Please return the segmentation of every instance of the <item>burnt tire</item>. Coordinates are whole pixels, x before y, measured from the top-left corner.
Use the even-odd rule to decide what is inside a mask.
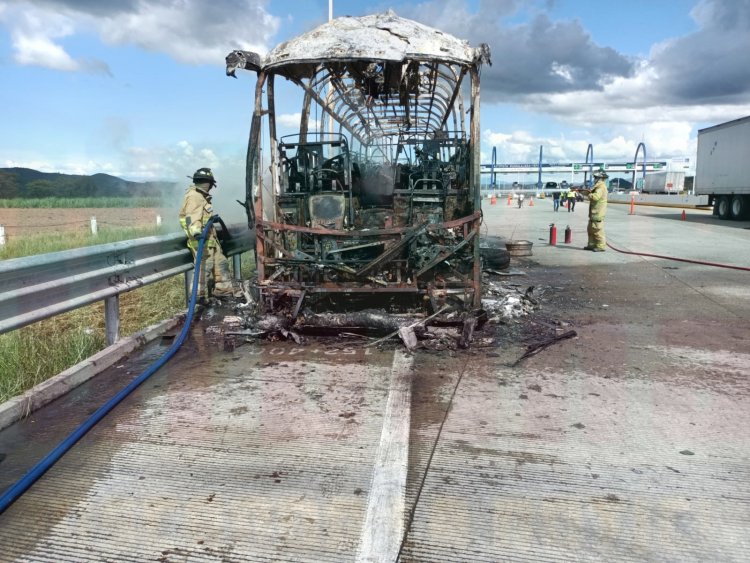
[[[748,216],[748,212],[750,209],[750,197],[743,195],[734,195],[731,200],[730,209],[731,217],[734,219],[742,219]]]
[[[482,263],[482,268],[501,270],[510,266],[510,255],[506,248],[504,239],[496,236],[483,237],[480,241],[480,256]]]
[[[715,204],[718,217],[724,220],[729,219],[731,215],[731,202],[729,196],[719,196],[717,199]]]

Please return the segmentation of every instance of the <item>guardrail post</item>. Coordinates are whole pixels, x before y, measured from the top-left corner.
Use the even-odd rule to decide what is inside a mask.
[[[156,225],[157,227],[161,227],[162,223],[162,219],[161,215],[156,215]]]
[[[120,324],[119,307],[119,293],[105,299],[105,328],[107,345],[111,345],[115,343],[119,340],[119,328]]]
[[[238,253],[232,256],[233,262],[233,272],[235,280],[241,280],[241,254]]]
[[[190,302],[194,272],[196,270],[192,269],[185,272],[184,276],[185,288],[185,292],[186,306],[188,306]]]
[[[0,246],[4,246],[6,242],[5,227],[2,225],[0,225]]]
[[[91,232],[92,235],[97,235],[98,231],[96,216],[92,216],[90,220],[90,224]]]
[[[107,244],[98,244],[83,248],[30,256],[0,260],[0,334],[8,332],[81,306],[102,302],[113,296],[134,289],[134,283],[145,286],[178,275],[185,275],[186,303],[196,274],[191,253],[185,246],[185,233],[175,232],[169,234]],[[118,301],[114,300],[104,303],[109,343],[117,339],[119,330]],[[252,250],[253,240],[252,233],[243,229],[240,235],[230,240],[227,252],[232,256]]]

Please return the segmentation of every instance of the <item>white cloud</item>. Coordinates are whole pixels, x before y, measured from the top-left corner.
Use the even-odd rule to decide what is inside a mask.
[[[33,3],[27,0],[19,0],[11,4],[1,4],[0,19],[9,27],[13,39],[14,57],[17,63],[71,71],[109,72],[102,61],[76,60],[67,53],[59,40],[84,30],[96,32],[103,41],[112,44],[132,44],[149,51],[165,53],[180,62],[188,64],[222,64],[226,55],[235,48],[266,53],[271,39],[279,27],[280,19],[267,12],[265,0],[214,0],[210,3],[199,0],[142,0],[113,4],[72,0],[49,0]]]
[[[692,125],[688,122],[668,121],[633,125],[624,125],[620,127],[593,127],[589,130],[577,131],[572,138],[534,136],[525,131],[515,131],[511,134],[485,130],[483,137],[486,154],[491,153],[491,147],[497,147],[499,163],[533,163],[538,161],[539,145],[543,145],[543,161],[548,162],[584,162],[589,142],[593,145],[595,161],[629,161],[634,157],[637,146],[641,141],[645,143],[649,160],[670,158],[676,156],[692,156],[695,152],[695,142],[690,137]]]
[[[0,21],[5,22],[11,30],[11,40],[14,52],[13,58],[18,64],[41,67],[70,72],[77,71],[111,73],[106,64],[96,59],[74,59],[58,41],[75,34],[74,20],[64,14],[38,7],[25,4],[17,4],[10,6],[6,4],[0,12]]]
[[[750,5],[749,1],[698,0],[691,14],[699,29],[687,35],[669,38],[652,47],[647,57],[635,59],[594,43],[588,31],[577,21],[551,21],[542,14],[524,23],[511,23],[509,16],[520,14],[531,5],[507,0],[483,2],[473,9],[467,0],[427,0],[407,9],[409,16],[467,39],[474,45],[486,40],[491,46],[496,64],[483,70],[482,102],[491,108],[493,102],[512,103],[535,115],[553,119],[566,130],[574,130],[575,134],[561,138],[535,137],[522,131],[485,132],[484,141],[500,151],[499,161],[536,162],[540,143],[551,161],[560,155],[566,160],[583,160],[588,142],[593,144],[597,158],[632,158],[639,141],[645,141],[650,159],[680,155],[691,156],[695,153],[695,128],[750,115],[750,67],[746,62],[750,41]]]
[[[193,148],[188,141],[182,140],[177,143],[177,147],[182,150],[184,155],[189,158],[193,158]]]
[[[8,159],[3,162],[3,167],[11,168],[15,167],[22,168],[27,168],[45,172],[80,175],[92,175],[98,173],[105,173],[118,175],[118,171],[115,165],[110,162],[105,162],[98,161],[81,159],[81,160],[74,159],[61,162],[52,162],[45,160],[36,160],[38,159],[24,160]]]
[[[292,128],[298,128],[300,123],[301,117],[301,112],[290,114],[282,114],[277,116],[277,123],[281,126]]]
[[[81,65],[70,57],[61,46],[56,44],[49,38],[41,36],[31,36],[16,32],[13,36],[13,45],[16,52],[14,58],[15,61],[22,65],[39,66],[58,70],[69,71],[80,71]]]
[[[133,43],[147,50],[166,53],[179,62],[191,64],[221,64],[228,53],[234,49],[264,52],[268,49],[268,43],[279,27],[279,20],[266,11],[264,2],[257,0],[234,1],[230,0],[215,0],[209,3],[201,0],[171,0],[167,1],[143,0],[137,3],[134,10],[126,13],[118,13],[98,19],[100,33],[105,41],[115,44]]]
[[[244,157],[240,153],[229,155],[218,153],[214,148],[206,146],[195,146],[188,141],[183,140],[170,146],[123,147],[112,160],[99,160],[69,155],[58,161],[33,158],[10,158],[0,162],[3,167],[14,167],[29,168],[45,172],[88,175],[104,172],[122,177],[129,180],[142,181],[152,180],[184,182],[199,167],[210,167],[218,174],[237,175],[236,170],[241,169],[244,183]]]
[[[213,148],[205,146],[195,146],[187,140],[182,140],[172,145],[165,146],[131,147],[125,148],[123,152],[123,168],[127,171],[128,179],[145,180],[163,180],[181,182],[199,168],[204,167],[212,168],[217,175],[222,168],[234,168],[245,164],[238,155],[228,156],[219,156]]]
[[[553,61],[551,65],[551,73],[558,76],[562,78],[567,82],[572,83],[573,81],[573,70],[571,66],[566,64],[561,64],[555,61]]]

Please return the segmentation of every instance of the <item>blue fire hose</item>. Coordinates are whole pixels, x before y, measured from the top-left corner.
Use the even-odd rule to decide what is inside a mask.
[[[189,304],[183,328],[175,342],[157,361],[152,364],[140,375],[96,411],[66,438],[13,485],[4,492],[0,498],[0,515],[22,495],[50,468],[88,432],[128,395],[170,360],[185,341],[191,324],[197,297],[197,291],[200,277],[198,268],[196,268]],[[214,216],[207,223],[202,231],[195,259],[196,266],[201,264],[203,251],[207,234],[218,216]]]

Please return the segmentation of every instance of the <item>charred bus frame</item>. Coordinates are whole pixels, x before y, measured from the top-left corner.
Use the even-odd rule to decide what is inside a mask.
[[[256,229],[257,282],[262,308],[269,311],[296,301],[296,311],[305,297],[317,294],[412,294],[438,308],[446,299],[459,300],[469,307],[481,304],[479,232],[481,220],[480,169],[480,65],[490,62],[488,46],[473,48],[459,39],[390,12],[376,15],[338,18],[275,48],[264,57],[245,51],[234,51],[227,56],[227,74],[233,76],[237,67],[257,72],[255,103],[247,154],[246,199],[249,226]],[[294,83],[304,91],[298,135],[279,137],[274,89],[277,75]],[[261,157],[263,115],[268,117],[270,160],[270,190],[263,189],[264,173]],[[464,108],[465,77],[470,76],[470,104]],[[310,121],[313,103],[321,110],[321,121]]]

